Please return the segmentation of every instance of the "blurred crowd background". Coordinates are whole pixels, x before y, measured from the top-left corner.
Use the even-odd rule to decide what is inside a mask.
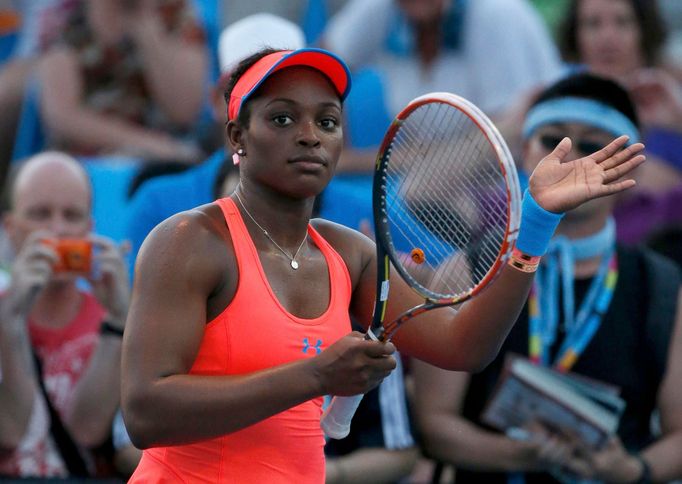
[[[239,178],[223,139],[227,108],[221,92],[232,66],[256,47],[281,42],[273,47],[322,47],[340,55],[352,69],[353,89],[344,107],[346,144],[333,181],[319,198],[318,215],[370,234],[371,230],[371,180],[375,152],[390,121],[410,99],[430,91],[450,91],[473,101],[494,121],[508,143],[522,171],[524,117],[539,90],[567,75],[585,70],[617,81],[628,91],[635,104],[648,160],[636,173],[637,187],[618,199],[614,213],[618,241],[625,245],[646,245],[682,264],[682,3],[678,0],[25,0],[0,0],[0,182],[3,187],[3,216],[11,212],[19,194],[12,191],[15,172],[22,162],[41,153],[61,152],[77,159],[87,175],[92,191],[93,232],[125,248],[126,277],[134,284],[134,258],[147,233],[157,224],[174,213],[230,194]],[[120,413],[107,412],[106,424],[112,431],[98,440],[97,478],[119,481],[131,473],[139,454],[127,440]],[[413,438],[395,439],[397,460],[389,464],[400,473],[358,482],[429,482],[436,467],[425,449],[420,449],[419,428],[412,428]],[[59,464],[22,471],[5,458],[13,451],[0,426],[0,474],[58,476],[72,472]],[[3,229],[0,239],[3,291],[11,285],[13,264],[21,249]],[[388,439],[357,439],[353,444],[330,446],[329,455],[345,455],[361,448],[385,447]],[[405,382],[408,406],[412,383],[407,361]],[[329,482],[345,482],[330,469]],[[368,410],[367,420],[382,421]],[[370,458],[379,464],[384,457],[370,454]],[[442,477],[446,481],[454,476],[452,469]]]

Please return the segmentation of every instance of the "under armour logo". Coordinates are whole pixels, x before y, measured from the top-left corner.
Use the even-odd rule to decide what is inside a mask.
[[[308,338],[304,338],[303,341],[303,353],[307,353],[308,349],[311,348]],[[322,342],[322,340],[318,339],[314,347],[313,347],[316,352],[316,354],[320,354],[322,350],[321,348]]]

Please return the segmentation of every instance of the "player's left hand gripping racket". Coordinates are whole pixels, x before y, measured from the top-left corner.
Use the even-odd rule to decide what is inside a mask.
[[[389,340],[402,323],[428,310],[461,303],[474,296],[491,283],[505,263],[518,231],[521,198],[517,173],[509,150],[493,123],[470,101],[449,93],[431,93],[413,100],[400,112],[387,131],[377,157],[373,185],[373,206],[377,255],[377,295],[372,323],[366,338]],[[390,263],[400,275],[426,301],[383,325],[388,296]],[[349,397],[334,397],[322,417],[321,426],[328,436],[339,440],[349,434],[351,420],[363,395]]]

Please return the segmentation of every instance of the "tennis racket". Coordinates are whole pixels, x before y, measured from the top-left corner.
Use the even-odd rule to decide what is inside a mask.
[[[480,109],[465,99],[450,93],[430,93],[413,100],[398,114],[385,135],[377,157],[373,182],[373,209],[377,255],[377,294],[372,322],[365,338],[388,341],[404,322],[431,309],[459,304],[475,296],[494,280],[507,260],[518,231],[521,197],[517,173],[509,149],[493,124]],[[334,397],[322,416],[321,425],[327,436],[337,439],[346,437],[350,430],[350,423],[363,395],[348,397]],[[389,288],[389,275],[391,264],[413,290],[424,298],[425,302],[407,311],[394,320],[384,324]]]

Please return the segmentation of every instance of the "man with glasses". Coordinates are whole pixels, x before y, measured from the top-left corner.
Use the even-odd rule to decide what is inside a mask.
[[[682,477],[682,374],[682,319],[677,302],[681,278],[672,262],[643,249],[622,247],[616,243],[612,196],[593,200],[565,214],[541,263],[529,301],[494,362],[481,373],[473,375],[443,371],[417,361],[413,362],[416,418],[427,452],[436,459],[456,467],[458,484],[470,482],[554,482],[567,476],[611,482],[633,482],[670,481]],[[596,450],[539,421],[531,423],[523,440],[500,433],[482,423],[481,414],[492,396],[508,353],[521,354],[542,365],[580,374],[618,387],[626,405],[617,433],[602,447]],[[639,139],[637,115],[627,92],[614,82],[584,73],[567,77],[543,91],[528,111],[523,128],[524,144],[523,170],[528,173],[566,136],[571,137],[572,147],[568,160],[590,155],[619,134],[627,133],[632,144]],[[660,430],[651,429],[652,415],[660,415]]]

